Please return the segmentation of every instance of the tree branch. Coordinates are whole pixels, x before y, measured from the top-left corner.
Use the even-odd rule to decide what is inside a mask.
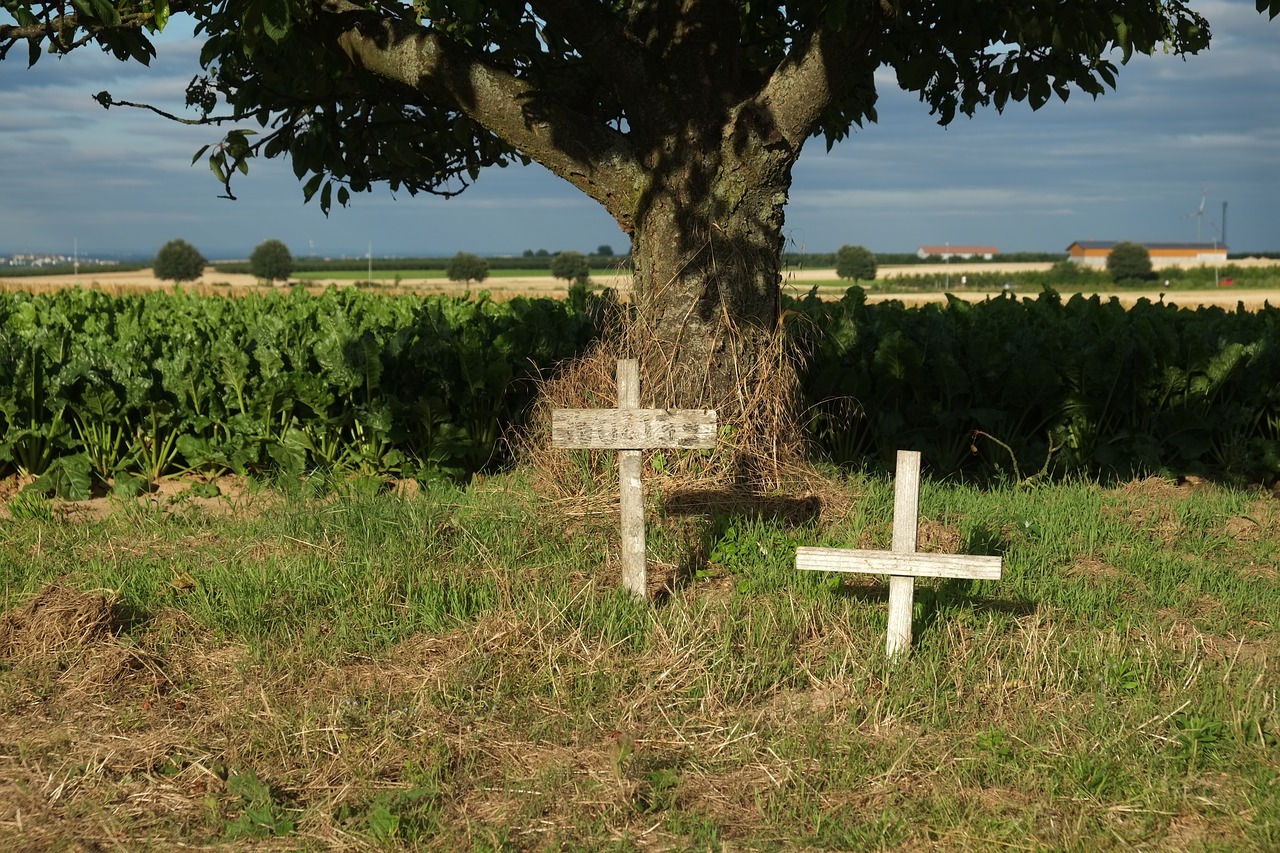
[[[434,102],[454,107],[535,161],[570,182],[605,206],[625,227],[632,212],[630,199],[641,174],[634,152],[625,135],[541,95],[533,85],[487,63],[476,54],[429,29],[363,9],[348,0],[325,0],[319,10],[337,27],[336,44],[354,62],[371,73],[409,87]]]
[[[54,6],[45,7],[37,17],[43,20],[25,24],[0,24],[0,61],[4,58],[12,47],[19,41],[39,41],[47,39],[51,45],[58,45],[61,52],[69,52],[99,37],[103,32],[111,30],[141,30],[154,24],[156,17],[154,10],[123,12],[118,23],[106,24],[96,18],[89,18],[79,13],[52,15]],[[195,4],[186,0],[170,0],[170,14],[188,11]],[[64,34],[73,34],[81,28],[85,34],[74,41],[63,42]],[[60,10],[67,8],[64,4],[56,8]]]
[[[829,27],[817,28],[803,45],[798,45],[769,78],[759,95],[759,103],[771,115],[780,135],[797,148],[815,131],[824,115],[838,102],[860,87],[867,87],[869,97],[874,104],[874,87],[870,79],[875,67],[866,54],[870,39],[878,30],[873,20],[855,33],[847,30],[836,31]]]

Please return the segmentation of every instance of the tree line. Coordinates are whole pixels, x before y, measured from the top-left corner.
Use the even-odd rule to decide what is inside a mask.
[[[490,259],[462,251],[447,259],[414,259],[413,265],[429,269],[442,267],[450,281],[468,283],[485,281],[494,267],[519,268],[536,261],[544,261],[552,276],[577,284],[586,284],[593,265],[605,259],[619,259],[608,245],[601,245],[596,254],[588,256],[572,250],[553,253],[540,250],[541,254],[528,250],[519,258]],[[153,273],[159,279],[177,282],[191,281],[201,277],[208,262],[193,245],[183,239],[174,239],[161,246],[153,263]],[[1156,278],[1148,248],[1138,243],[1123,241],[1114,246],[1106,261],[1106,269],[1113,282],[1123,285],[1142,284]],[[830,255],[809,255],[810,266],[833,266],[838,277],[856,282],[876,279],[880,261],[876,254],[863,246],[846,244]],[[277,239],[267,239],[253,250],[246,267],[253,276],[269,282],[287,281],[298,267],[287,245]],[[1083,272],[1079,264],[1055,254],[1056,262],[1050,271],[1064,281],[1077,280]],[[312,269],[336,269],[332,262],[312,263]],[[404,258],[390,262],[397,270],[406,267]],[[231,272],[231,263],[218,266],[220,271]]]

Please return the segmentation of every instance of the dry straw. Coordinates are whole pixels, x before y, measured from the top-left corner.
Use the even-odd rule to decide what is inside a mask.
[[[528,429],[516,440],[517,455],[532,473],[537,492],[567,516],[616,511],[615,453],[551,448],[551,412],[556,409],[603,409],[617,406],[616,371],[619,359],[636,358],[640,364],[641,408],[715,408],[720,436],[714,451],[650,451],[644,457],[647,485],[670,503],[673,499],[687,510],[696,510],[701,497],[706,506],[754,505],[782,498],[816,508],[826,519],[847,512],[850,498],[844,485],[823,474],[808,461],[806,441],[799,417],[802,403],[799,380],[802,357],[787,323],[796,317],[786,313],[756,358],[748,364],[735,363],[741,370],[737,384],[716,394],[709,386],[681,393],[669,380],[672,355],[628,305],[606,302],[600,316],[603,333],[588,353],[564,365],[555,375],[543,381]],[[727,315],[721,320],[721,333],[732,337],[741,334]]]

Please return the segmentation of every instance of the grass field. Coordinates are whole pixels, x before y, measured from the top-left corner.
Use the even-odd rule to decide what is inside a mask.
[[[1152,479],[1105,487],[1088,483],[989,488],[925,481],[921,499],[921,550],[1004,555],[1003,581],[918,583],[913,655],[901,662],[883,660],[886,585],[874,578],[843,581],[793,570],[797,544],[888,547],[893,485],[886,476],[852,475],[823,499],[687,503],[651,495],[649,541],[657,605],[639,604],[617,590],[615,509],[605,500],[552,500],[522,473],[472,486],[383,493],[319,477],[277,491],[223,480],[221,488],[175,483],[147,500],[74,507],[10,493],[0,536],[6,614],[0,618],[0,833],[11,850],[155,849],[224,844],[239,849],[594,849],[1272,850],[1280,848],[1280,503],[1272,492]]]

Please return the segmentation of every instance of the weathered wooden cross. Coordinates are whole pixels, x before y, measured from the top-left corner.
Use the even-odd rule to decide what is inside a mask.
[[[704,449],[714,447],[717,434],[716,412],[712,410],[639,409],[639,367],[636,359],[618,360],[617,373],[618,406],[616,410],[553,410],[552,415],[552,446],[568,449],[618,450],[619,454],[622,577],[624,586],[640,598],[647,598],[643,489],[641,479],[643,449]]]
[[[948,577],[997,580],[1001,577],[1002,561],[1001,557],[917,553],[918,525],[918,497],[920,474],[920,453],[913,451],[899,451],[897,457],[892,548],[890,552],[833,548],[801,547],[797,549],[796,568],[805,570],[884,574],[890,575],[888,629],[885,653],[891,657],[900,651],[909,651],[911,643],[914,582],[915,577]]]

